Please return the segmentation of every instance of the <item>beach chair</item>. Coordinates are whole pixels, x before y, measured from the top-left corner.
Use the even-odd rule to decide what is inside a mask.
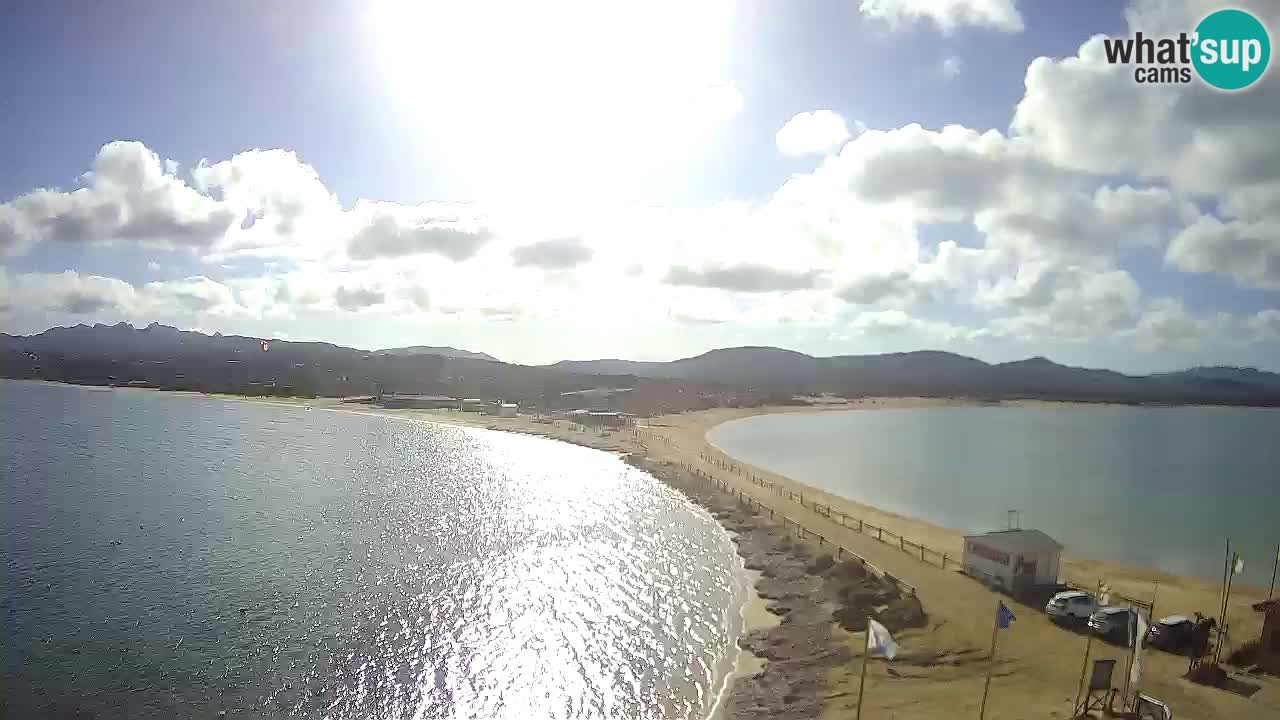
[[[1080,705],[1072,716],[1077,718],[1088,717],[1092,710],[1101,710],[1108,714],[1112,711],[1113,699],[1117,690],[1112,685],[1112,678],[1116,662],[1113,658],[1094,661],[1086,692]]]
[[[1173,720],[1173,715],[1170,709],[1164,703],[1143,694],[1139,694],[1135,703],[1135,714],[1138,720]]]

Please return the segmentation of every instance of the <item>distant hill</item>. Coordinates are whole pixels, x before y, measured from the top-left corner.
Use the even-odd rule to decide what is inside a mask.
[[[498,359],[488,354],[468,351],[445,346],[440,347],[430,346],[409,346],[381,350],[377,352],[400,356],[423,355],[434,355],[443,357],[472,359],[499,362]]]
[[[254,394],[356,395],[378,392],[425,392],[457,396],[513,399],[553,408],[580,389],[635,388],[620,401],[628,412],[673,411],[726,404],[737,405],[788,401],[797,394],[832,393],[847,396],[905,396],[960,397],[989,400],[1034,399],[1132,403],[1191,403],[1280,406],[1280,375],[1249,368],[1205,367],[1143,376],[1061,365],[1041,356],[997,365],[953,353],[935,351],[820,357],[774,347],[725,348],[670,362],[641,362],[616,359],[560,362],[541,368],[504,363],[488,355],[446,347],[415,346],[372,351],[314,342],[297,342],[185,331],[154,323],[141,329],[123,324],[52,328],[32,336],[0,335],[0,377],[42,379],[91,384],[145,383],[156,387]]]
[[[1249,368],[1194,368],[1183,371],[1142,376],[1127,375],[1109,370],[1064,366],[1041,356],[997,365],[949,352],[929,351],[867,355],[816,357],[780,348],[752,346],[714,350],[697,356],[668,362],[635,362],[622,360],[564,361],[548,366],[565,372],[666,378],[704,382],[715,381],[760,388],[786,387],[798,392],[832,392],[850,395],[887,395],[956,396],[997,399],[1028,398],[1093,401],[1280,405],[1280,375]]]

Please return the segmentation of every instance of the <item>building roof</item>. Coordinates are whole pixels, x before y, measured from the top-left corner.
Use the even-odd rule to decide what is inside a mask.
[[[979,539],[985,544],[1002,550],[1014,552],[1025,551],[1033,552],[1062,550],[1063,546],[1048,535],[1038,530],[1030,529],[1016,529],[964,536],[966,540]]]
[[[426,401],[457,402],[457,399],[447,396],[430,395],[411,393],[384,393],[383,398],[397,398],[421,400]]]
[[[1276,598],[1255,603],[1251,606],[1253,610],[1264,613],[1273,611],[1280,612],[1280,598]]]

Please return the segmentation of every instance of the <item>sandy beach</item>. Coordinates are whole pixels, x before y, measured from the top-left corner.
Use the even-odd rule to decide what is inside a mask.
[[[874,662],[869,667],[863,713],[868,718],[978,716],[997,594],[953,569],[945,570],[793,503],[787,510],[810,530],[844,546],[914,586],[929,618],[926,626],[902,631],[897,637],[904,656],[892,663]],[[958,557],[963,532],[884,512],[866,504],[824,493],[797,481],[745,465],[743,475],[721,471],[699,456],[715,452],[705,434],[717,424],[758,414],[959,404],[959,400],[871,399],[819,406],[713,410],[650,419],[637,433],[585,431],[566,423],[538,422],[529,417],[497,418],[448,411],[386,410],[329,400],[250,400],[325,410],[365,413],[539,435],[644,459],[645,467],[671,482],[693,477],[682,468],[702,468],[727,482],[734,491],[771,505],[786,501],[748,479],[752,474],[826,504],[834,510],[878,525],[911,541]],[[1000,634],[986,718],[1069,718],[1083,665],[1086,635],[1051,624],[1039,607],[1028,607],[1004,598],[1018,616],[1013,628]],[[779,717],[849,718],[856,704],[862,632],[846,632],[830,620],[834,606],[818,597],[825,633],[809,629],[805,648],[821,660],[789,661],[792,672],[802,667],[813,682],[784,681],[783,686],[802,690],[782,692],[777,702],[766,702],[770,665],[748,657],[741,659],[730,701],[720,708],[720,717],[764,717],[768,707]],[[1280,679],[1249,679],[1231,691],[1185,681],[1186,659],[1151,649],[1147,652],[1140,690],[1169,704],[1178,719],[1280,717]],[[1149,600],[1155,583],[1159,583],[1156,615],[1199,612],[1216,615],[1220,591],[1214,583],[1101,561],[1063,556],[1063,576],[1088,587],[1103,579],[1118,593]],[[1260,618],[1248,605],[1265,597],[1265,590],[1246,586],[1234,589],[1229,614],[1236,643],[1258,635]],[[796,610],[794,583],[817,581],[792,579],[790,588],[772,587],[768,569],[756,587],[784,617],[817,617],[818,611]],[[749,607],[757,625],[744,636],[746,647],[758,651],[787,634],[789,622],[770,628],[759,603]],[[761,520],[737,516],[728,521],[718,515],[744,552]],[[1091,659],[1116,658],[1123,669],[1128,650],[1099,640],[1092,642]],[[765,544],[789,541],[777,527],[764,530]],[[1122,683],[1123,671],[1116,671],[1116,686]]]

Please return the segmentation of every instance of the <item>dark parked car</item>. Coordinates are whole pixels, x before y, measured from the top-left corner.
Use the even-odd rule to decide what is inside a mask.
[[[1148,630],[1146,638],[1146,644],[1172,653],[1183,654],[1190,649],[1194,637],[1195,623],[1192,619],[1185,616],[1177,615],[1165,617],[1153,624]]]
[[[1109,607],[1099,609],[1091,615],[1088,622],[1089,628],[1097,634],[1111,640],[1128,644],[1131,627],[1136,618],[1136,611],[1127,607]]]

